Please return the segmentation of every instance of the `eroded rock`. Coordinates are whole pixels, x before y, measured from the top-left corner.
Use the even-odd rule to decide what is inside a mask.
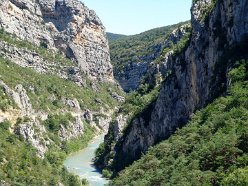
[[[31,42],[37,46],[45,47],[55,51],[61,51],[66,56],[75,62],[75,64],[81,69],[79,70],[91,78],[101,80],[113,82],[113,76],[112,67],[110,63],[109,50],[107,40],[105,34],[105,29],[100,20],[97,16],[94,11],[88,9],[84,4],[77,0],[40,0],[36,1],[32,0],[2,0],[0,3],[0,27],[6,31],[13,34],[22,39]],[[38,62],[31,57],[30,60],[34,65]]]

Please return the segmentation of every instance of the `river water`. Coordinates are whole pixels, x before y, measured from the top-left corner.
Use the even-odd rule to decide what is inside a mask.
[[[70,172],[77,175],[81,178],[85,178],[89,181],[91,186],[104,186],[102,185],[109,183],[107,182],[109,181],[102,177],[102,175],[92,164],[92,160],[94,157],[94,153],[98,146],[103,142],[104,136],[104,134],[93,139],[86,148],[78,152],[72,154],[64,161],[64,165],[67,169]]]

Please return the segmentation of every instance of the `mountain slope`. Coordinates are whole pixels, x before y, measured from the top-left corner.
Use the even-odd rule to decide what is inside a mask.
[[[131,186],[136,185],[199,185],[248,185],[248,142],[248,61],[243,60],[236,63],[234,69],[229,72],[229,77],[232,84],[228,89],[227,95],[219,98],[205,108],[197,112],[186,126],[176,131],[176,133],[167,140],[149,149],[148,153],[139,160],[123,171],[120,174],[110,185],[121,186],[127,185]]]
[[[164,48],[169,46],[169,43],[175,43],[180,40],[185,31],[180,32],[172,34],[172,31],[179,28],[184,25],[190,22],[182,22],[182,23],[154,29],[136,35],[121,37],[114,40],[109,40],[110,50],[111,62],[114,68],[114,76],[118,81],[124,90],[128,91],[137,89],[141,83],[142,79],[146,74],[149,69],[149,64],[159,57]]]
[[[106,33],[107,37],[108,40],[110,44],[111,43],[122,38],[128,37],[126,36],[128,35],[116,34],[108,32]]]

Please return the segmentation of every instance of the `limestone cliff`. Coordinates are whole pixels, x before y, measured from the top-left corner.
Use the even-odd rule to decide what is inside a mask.
[[[167,71],[170,72],[161,86],[160,94],[156,101],[149,106],[146,110],[133,120],[124,131],[122,136],[117,142],[115,146],[115,153],[113,167],[114,171],[119,171],[136,159],[140,157],[143,152],[147,151],[149,147],[169,137],[179,127],[185,125],[193,113],[197,110],[202,108],[218,96],[225,92],[227,85],[227,72],[233,61],[241,58],[247,56],[248,14],[248,0],[242,0],[235,1],[227,0],[195,0],[191,9],[192,19],[192,31],[190,40],[180,53],[175,55],[169,55],[166,64]]]
[[[97,16],[94,11],[88,9],[84,4],[77,0],[2,0],[0,3],[0,27],[6,31],[15,35],[22,40],[26,40],[36,45],[51,49],[55,52],[62,52],[67,57],[73,60],[84,74],[87,74],[90,78],[108,81],[113,81],[112,68],[110,61],[108,46],[105,34],[105,29],[100,20]]]

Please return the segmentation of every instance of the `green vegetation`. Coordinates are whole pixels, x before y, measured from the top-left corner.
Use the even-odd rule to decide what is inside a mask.
[[[81,182],[78,177],[68,173],[63,166],[63,161],[66,155],[66,153],[60,150],[51,150],[46,154],[44,159],[40,159],[36,154],[36,151],[30,144],[24,143],[20,137],[9,132],[10,123],[6,121],[0,124],[0,180],[3,180],[11,185],[16,185],[20,186],[29,185],[58,185],[58,183],[62,183],[67,186],[74,186],[87,185],[86,181]],[[85,141],[86,143],[87,139],[80,139]]]
[[[55,112],[65,108],[70,109],[65,105],[64,105],[61,99],[62,98],[72,99],[76,98],[79,102],[82,110],[83,109],[99,110],[99,104],[103,107],[115,107],[118,103],[109,93],[109,86],[114,91],[120,94],[123,94],[116,86],[106,83],[100,83],[96,84],[98,91],[93,90],[90,85],[90,81],[88,81],[88,86],[85,88],[80,87],[71,81],[62,79],[54,75],[43,74],[39,74],[28,68],[23,68],[5,59],[0,57],[0,70],[1,78],[10,88],[14,89],[17,84],[22,84],[27,91],[28,95],[32,102],[33,108],[46,111],[51,111]],[[97,104],[96,101],[99,100],[102,102]],[[101,94],[98,93],[101,92]]]
[[[102,170],[102,175],[107,178],[111,178],[112,174],[109,170],[105,169]]]
[[[109,42],[112,42],[119,39],[123,38],[128,37],[127,35],[123,35],[119,34],[109,33],[107,31],[106,36],[107,34],[107,38]]]
[[[9,61],[3,58],[0,58],[0,70],[1,78],[12,90],[18,84],[22,84],[26,90],[34,108],[38,110],[44,110],[50,114],[47,120],[43,122],[44,125],[47,129],[47,137],[52,140],[51,146],[49,146],[49,151],[47,152],[44,160],[42,160],[36,156],[36,150],[32,148],[32,146],[23,141],[21,137],[15,135],[5,131],[3,131],[4,135],[0,135],[0,153],[2,158],[0,164],[0,180],[4,180],[13,185],[57,185],[55,184],[61,182],[67,185],[82,185],[80,180],[76,177],[68,173],[63,167],[63,161],[67,154],[81,149],[85,147],[94,134],[93,130],[86,122],[84,125],[84,136],[66,142],[62,142],[58,135],[61,123],[66,128],[70,122],[74,122],[74,119],[70,113],[58,114],[60,110],[65,109],[70,110],[61,100],[62,97],[70,99],[77,98],[82,109],[99,110],[99,105],[97,105],[96,100],[100,100],[103,107],[107,105],[113,107],[118,104],[109,94],[109,87],[111,87],[113,91],[120,92],[117,87],[109,86],[108,84],[102,83],[96,84],[101,94],[95,92],[89,85],[88,88],[82,88],[71,82],[51,75],[39,74],[30,69],[20,67]],[[4,92],[2,88],[0,90],[1,101],[0,99],[1,110],[5,111],[14,106],[15,105]],[[16,126],[18,129],[18,124],[26,119],[18,119]],[[5,126],[5,124],[0,124],[1,126]],[[52,174],[54,178],[50,178]],[[8,126],[4,129],[7,130]]]
[[[110,39],[110,49],[111,61],[114,67],[114,71],[115,75],[120,74],[122,73],[126,65],[143,61],[146,61],[148,58],[151,62],[152,61],[159,57],[161,52],[163,48],[162,44],[168,37],[171,32],[177,28],[189,22],[183,22],[181,23],[169,26],[154,29],[135,35],[122,37],[122,36],[117,39]]]
[[[139,89],[128,94],[127,94],[125,102],[121,107],[121,111],[125,114],[129,114],[131,118],[139,113],[147,107],[153,102],[156,100],[160,89],[160,86],[158,86],[153,89],[149,89],[149,88],[148,84],[142,84]]]
[[[120,185],[122,186],[126,185],[130,186],[141,185],[143,186],[156,185],[228,185],[243,186],[248,184],[248,128],[248,61],[242,60],[235,64],[233,70],[230,71],[229,76],[232,83],[225,96],[220,97],[203,109],[196,112],[189,123],[181,129],[178,129],[176,133],[168,139],[153,147],[151,147],[147,154],[120,173],[118,177],[113,180],[110,184],[116,186]]]
[[[69,123],[75,122],[75,118],[70,114],[72,113],[64,113],[66,114],[62,114],[56,115],[58,114],[53,115],[49,115],[47,120],[43,121],[42,124],[46,127],[48,134],[49,139],[53,140],[53,144],[49,146],[50,151],[59,151],[64,150],[62,151],[68,154],[82,149],[86,147],[89,141],[93,138],[94,134],[94,130],[88,123],[84,122],[84,132],[83,136],[75,138],[71,140],[67,141],[61,141],[61,140],[58,135],[59,129],[60,131],[61,126],[65,127],[70,132]]]
[[[72,113],[68,113],[61,115],[62,114],[58,115],[52,115],[48,116],[48,118],[49,119],[45,120],[44,124],[48,130],[54,133],[59,131],[60,127],[60,125],[62,125],[66,128],[68,127],[69,123],[69,122],[73,122],[76,119],[70,114]]]
[[[73,139],[73,140],[62,143],[62,148],[67,154],[78,151],[87,147],[88,143],[93,137],[95,135],[95,131],[89,126],[85,125],[84,133],[83,137],[80,137],[76,139]]]
[[[14,102],[6,95],[3,89],[3,87],[0,87],[0,110],[5,111],[11,108],[15,108],[16,106]]]
[[[247,167],[238,169],[234,171],[225,177],[222,183],[223,186],[244,186],[248,185],[248,165]]]
[[[188,27],[186,30],[186,34],[175,44],[174,44],[171,42],[169,46],[165,48],[164,48],[162,52],[159,60],[161,60],[164,56],[164,55],[170,51],[174,51],[174,54],[175,56],[181,53],[187,46],[189,44],[191,32],[191,27]]]

